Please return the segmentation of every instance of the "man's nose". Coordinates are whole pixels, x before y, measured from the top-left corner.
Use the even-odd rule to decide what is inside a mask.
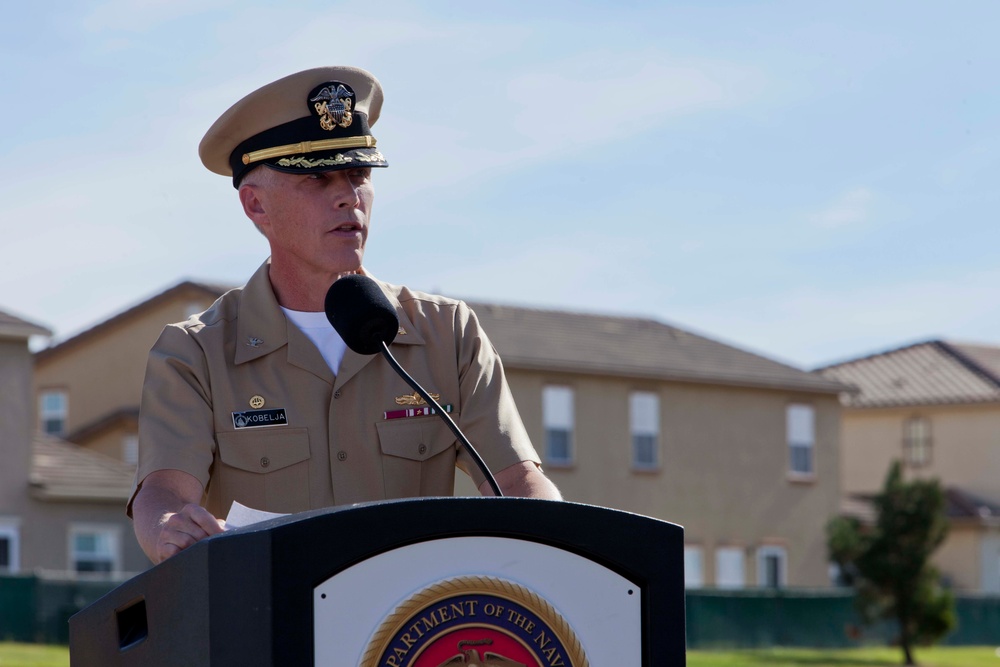
[[[347,176],[346,172],[339,172],[337,176],[332,180],[331,187],[333,191],[334,203],[336,208],[357,207],[360,203],[360,198],[358,190],[358,185],[354,183],[352,179]]]

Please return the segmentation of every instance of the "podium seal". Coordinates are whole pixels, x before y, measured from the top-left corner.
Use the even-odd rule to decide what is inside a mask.
[[[385,619],[370,641],[358,667],[589,667],[579,639],[565,620],[549,603],[531,591],[515,583],[494,577],[464,576],[439,582],[410,597]]]

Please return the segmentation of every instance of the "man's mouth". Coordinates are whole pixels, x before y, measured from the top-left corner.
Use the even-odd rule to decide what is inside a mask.
[[[355,223],[344,223],[332,229],[331,231],[336,232],[356,232],[361,230],[361,226]]]

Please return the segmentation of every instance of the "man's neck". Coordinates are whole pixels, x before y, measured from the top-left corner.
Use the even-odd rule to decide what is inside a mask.
[[[324,312],[326,294],[333,282],[346,275],[350,275],[353,271],[329,275],[316,275],[308,276],[296,271],[285,272],[272,263],[269,269],[269,278],[279,305],[291,310],[307,312]]]

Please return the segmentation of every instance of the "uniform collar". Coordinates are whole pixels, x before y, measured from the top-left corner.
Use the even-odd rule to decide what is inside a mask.
[[[270,258],[258,268],[241,292],[237,329],[237,337],[234,361],[237,365],[253,360],[277,350],[288,343],[286,319],[276,299],[269,278]]]
[[[278,303],[269,279],[269,258],[257,270],[242,290],[237,325],[237,337],[234,361],[236,365],[248,362],[274,352],[288,344],[288,362],[309,371],[333,384],[334,377],[317,349],[293,323],[287,320]],[[426,342],[403,309],[398,297],[399,289],[377,279],[363,269],[358,272],[374,279],[397,312],[400,329],[392,345],[422,345]],[[367,364],[374,356],[360,355],[347,349],[335,383],[340,386]]]

